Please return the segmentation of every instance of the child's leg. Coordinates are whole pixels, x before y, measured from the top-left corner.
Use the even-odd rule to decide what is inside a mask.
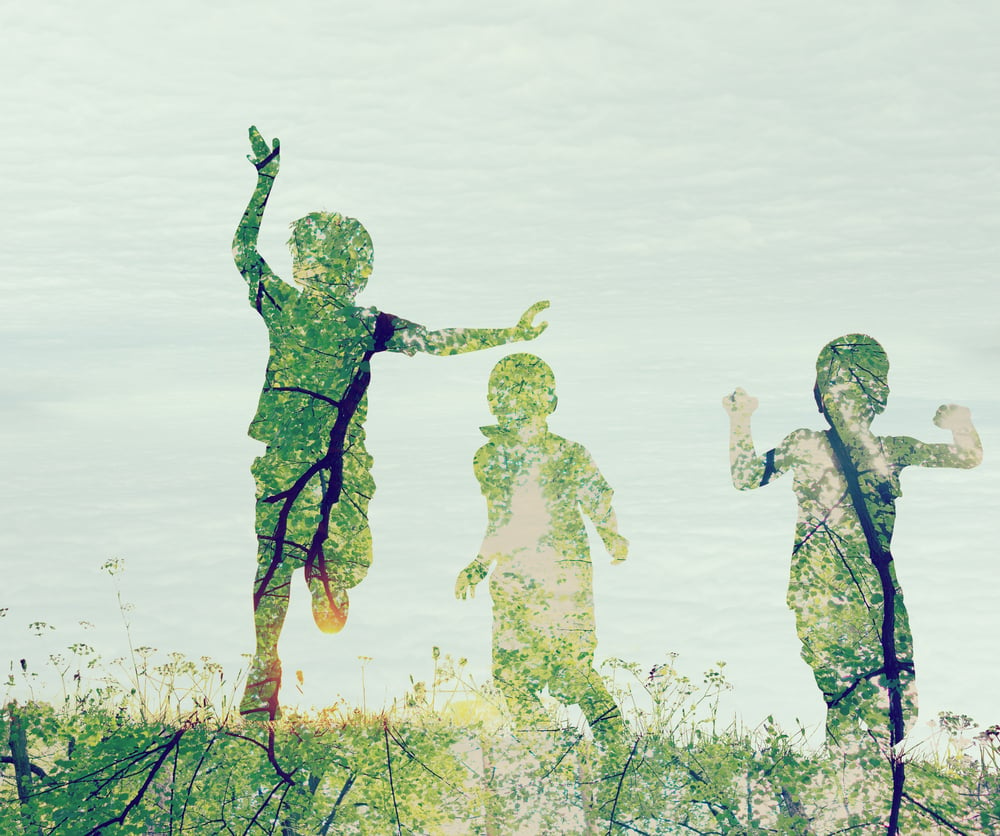
[[[891,686],[885,676],[871,678],[872,687],[857,699],[857,712],[869,729],[879,728],[886,744],[890,739],[889,729],[893,726],[890,714],[895,704],[901,712],[903,735],[911,731],[917,719],[917,694],[913,658],[913,641],[902,593],[897,585],[893,603],[894,625],[894,645],[895,655],[901,666],[898,681]],[[890,687],[894,687],[899,693],[898,703],[890,697]],[[880,606],[873,609],[881,622],[884,607]]]
[[[281,676],[278,643],[288,607],[290,581],[294,569],[305,564],[309,526],[315,527],[317,516],[314,506],[302,499],[286,504],[282,499],[275,502],[267,500],[287,490],[304,468],[302,463],[285,461],[270,451],[266,455],[255,460],[252,470],[257,486],[256,523],[258,542],[257,569],[253,587],[254,621],[256,640],[255,653],[240,709],[243,714],[265,714],[272,719],[276,716]]]
[[[255,659],[268,663],[278,659],[278,642],[289,604],[289,591],[292,573],[301,562],[285,559],[275,564],[273,550],[270,544],[261,542],[258,551],[258,565],[254,583],[254,620],[256,640]]]
[[[313,618],[318,628],[325,633],[337,633],[342,629],[348,617],[349,603],[348,590],[359,584],[365,576],[372,560],[372,542],[370,530],[366,525],[352,529],[347,535],[342,527],[315,550],[315,560],[307,566],[306,579],[311,594]]]
[[[881,605],[841,599],[820,611],[813,609],[797,612],[797,627],[802,646],[801,656],[810,666],[827,705],[826,729],[828,742],[842,749],[853,749],[873,737],[887,743],[890,739],[890,701],[886,678],[883,673],[885,661],[880,635],[883,613]],[[907,615],[901,595],[897,594],[895,601],[895,652],[903,667],[899,680],[904,730],[909,732],[916,718],[916,692],[913,667],[912,642]]]
[[[560,666],[558,675],[549,681],[549,692],[566,704],[578,704],[588,722],[595,740],[606,748],[620,747],[626,732],[625,726],[620,710],[607,689],[600,674],[594,669],[591,655],[572,665]]]
[[[272,720],[277,714],[279,689],[281,680],[281,667],[278,655],[278,640],[288,610],[290,581],[295,563],[291,560],[285,560],[275,563],[273,549],[270,543],[262,541],[259,545],[257,571],[254,583],[254,623],[256,638],[255,653],[240,708],[242,714],[265,714]]]
[[[332,504],[325,531],[316,531],[306,566],[306,580],[311,593],[313,617],[320,630],[327,633],[337,633],[344,625],[348,615],[349,599],[347,590],[357,586],[366,576],[373,557],[372,540],[367,517],[368,505],[374,486],[368,473],[354,474],[345,469],[345,485],[338,502]],[[355,476],[348,485],[348,479]]]
[[[541,683],[531,670],[531,660],[519,651],[493,646],[493,682],[505,699],[516,729],[521,730],[542,730],[550,725],[538,697],[541,687]]]

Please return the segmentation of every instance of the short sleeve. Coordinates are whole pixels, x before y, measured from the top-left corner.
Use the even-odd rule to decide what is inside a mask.
[[[571,443],[568,450],[577,487],[577,498],[588,517],[596,523],[606,518],[611,508],[613,490],[601,473],[589,452],[582,445]]]
[[[882,439],[890,461],[899,468],[908,466],[966,468],[974,467],[978,462],[976,451],[961,449],[952,444],[923,442],[911,437],[900,437],[890,436]]]
[[[800,463],[804,456],[808,457],[810,448],[818,448],[822,443],[819,439],[819,434],[805,429],[800,429],[792,432],[783,440],[779,446],[766,452],[761,458],[764,464],[763,473],[757,486],[763,486],[780,477]]]
[[[376,349],[413,356],[418,350],[423,350],[426,343],[427,329],[423,326],[393,315],[384,313],[379,316],[386,321],[391,331]]]

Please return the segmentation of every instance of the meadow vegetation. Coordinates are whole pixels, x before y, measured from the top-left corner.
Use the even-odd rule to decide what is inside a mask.
[[[489,683],[477,683],[467,675],[465,662],[435,650],[432,681],[418,681],[392,705],[374,712],[342,704],[307,713],[288,710],[274,723],[243,720],[236,709],[241,680],[227,681],[221,666],[206,658],[194,662],[176,654],[158,660],[152,648],[138,647],[116,665],[102,663],[87,645],[76,642],[37,670],[29,659],[12,662],[0,724],[0,833],[33,836],[115,836],[127,834],[209,834],[308,836],[331,834],[667,834],[884,834],[891,791],[889,757],[901,758],[907,770],[899,832],[907,834],[1000,834],[1000,726],[977,733],[970,717],[941,714],[936,746],[890,754],[873,747],[848,755],[810,746],[804,729],[787,732],[770,720],[749,730],[720,718],[719,699],[729,688],[721,662],[696,681],[679,671],[674,657],[648,671],[621,660],[607,660],[602,669],[609,689],[623,708],[630,732],[619,747],[598,745],[564,706],[547,701],[548,729],[513,731],[502,699]],[[42,674],[62,681],[62,700],[40,701],[29,697]]]

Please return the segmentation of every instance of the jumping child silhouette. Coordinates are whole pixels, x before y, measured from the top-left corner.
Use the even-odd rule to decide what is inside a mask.
[[[279,141],[269,147],[255,128],[250,127],[251,161],[258,172],[257,185],[232,242],[235,262],[248,285],[250,302],[268,325],[270,352],[262,395],[248,434],[268,446],[252,467],[257,491],[256,518],[258,565],[253,594],[256,650],[240,712],[273,719],[277,715],[281,670],[277,644],[288,607],[292,571],[302,566],[311,593],[314,619],[321,630],[332,634],[342,629],[348,614],[348,590],[363,581],[372,560],[372,545],[366,510],[375,489],[363,436],[371,358],[380,351],[450,355],[536,338],[547,324],[533,325],[533,317],[549,304],[541,301],[530,308],[512,329],[452,329],[433,331],[370,307],[356,307],[353,299],[366,285],[372,269],[373,250],[369,234],[358,221],[337,214],[314,212],[292,224],[291,251],[296,289],[276,276],[256,250],[260,223],[279,165]]]

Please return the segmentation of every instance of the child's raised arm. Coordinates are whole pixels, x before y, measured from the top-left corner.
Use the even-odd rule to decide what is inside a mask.
[[[970,410],[962,406],[952,404],[939,406],[932,422],[940,428],[950,430],[953,436],[953,444],[931,444],[907,437],[895,437],[891,439],[893,460],[903,466],[947,467],[969,469],[977,466],[982,462],[983,450],[980,438],[972,422]]]
[[[257,182],[252,196],[237,228],[232,245],[234,262],[248,284],[251,304],[263,314],[265,301],[280,309],[281,300],[274,297],[289,287],[279,280],[258,252],[257,245],[262,216],[279,168],[280,143],[274,139],[270,148],[255,126],[251,126],[249,133],[252,151],[248,158],[257,170]]]
[[[765,485],[773,478],[781,474],[787,467],[786,457],[783,452],[790,439],[785,440],[780,449],[768,451],[763,457],[757,454],[750,429],[752,413],[758,408],[759,401],[738,387],[733,393],[723,398],[722,405],[730,415],[730,453],[731,475],[734,486],[740,490],[749,490]]]

